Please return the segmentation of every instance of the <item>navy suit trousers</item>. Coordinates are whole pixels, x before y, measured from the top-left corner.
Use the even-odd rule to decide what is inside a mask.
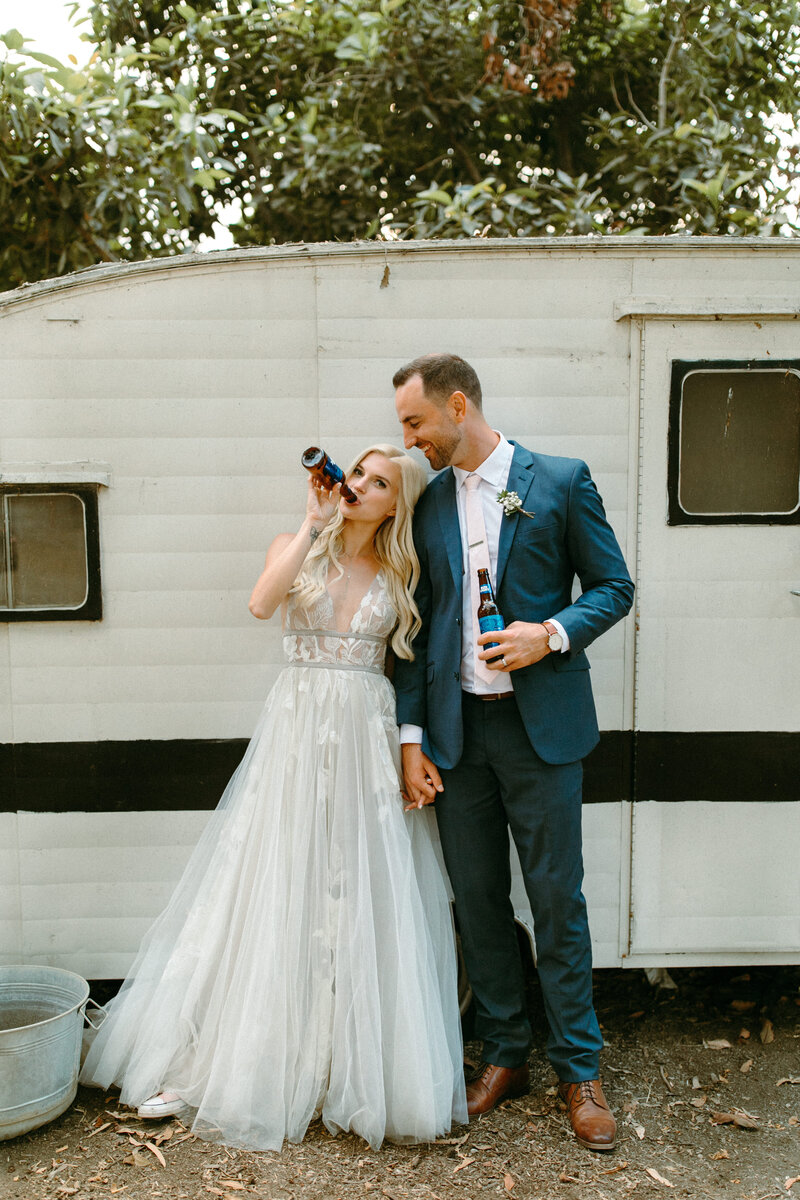
[[[445,861],[454,891],[465,963],[475,997],[476,1035],[483,1039],[485,1061],[512,1068],[525,1062],[533,1040],[526,1010],[523,972],[510,898],[509,828],[517,849],[534,920],[538,972],[549,1028],[547,1054],[559,1078],[570,1083],[597,1077],[602,1038],[592,1004],[591,949],[585,902],[582,894],[581,763],[548,765],[533,751],[514,698],[485,702],[463,693],[464,751],[455,768],[442,771],[444,790],[435,803]]]

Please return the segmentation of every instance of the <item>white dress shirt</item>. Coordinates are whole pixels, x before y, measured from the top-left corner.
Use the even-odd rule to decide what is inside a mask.
[[[464,573],[462,581],[462,625],[461,689],[476,694],[488,694],[514,690],[509,673],[497,672],[490,685],[475,675],[475,660],[478,649],[473,640],[472,602],[469,575],[469,557],[467,529],[465,480],[469,474],[477,475],[480,481],[476,489],[480,498],[486,531],[490,563],[490,576],[494,588],[497,577],[497,565],[500,533],[504,510],[496,498],[498,491],[506,487],[513,456],[513,446],[500,434],[500,441],[490,455],[472,473],[453,466],[456,489],[456,499],[462,546]]]
[[[513,691],[512,673],[497,671],[491,685],[476,677],[474,666],[477,648],[472,639],[471,595],[468,578],[469,564],[466,512],[466,489],[463,484],[468,475],[475,474],[481,479],[477,489],[481,500],[487,538],[493,587],[497,576],[497,563],[501,526],[505,516],[503,506],[497,499],[497,493],[506,488],[515,448],[498,432],[499,442],[489,456],[472,473],[456,466],[452,468],[455,479],[457,508],[462,547],[463,572],[461,628],[462,632],[461,689],[478,695]],[[422,743],[422,727],[404,723],[400,728],[400,743]],[[564,641],[562,653],[570,649],[567,635],[560,623],[551,619],[550,623],[560,632]]]

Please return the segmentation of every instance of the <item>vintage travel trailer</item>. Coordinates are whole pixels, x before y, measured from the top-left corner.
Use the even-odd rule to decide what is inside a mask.
[[[303,448],[321,444],[342,464],[370,440],[401,441],[392,405],[391,373],[404,361],[427,350],[450,349],[472,360],[482,378],[488,419],[532,448],[587,459],[637,583],[636,612],[589,650],[603,742],[586,763],[585,885],[598,967],[800,962],[800,242],[780,239],[611,238],[287,246],[100,267],[0,295],[0,962],[51,963],[93,978],[121,978],[147,925],[160,909],[240,755],[281,662],[280,624],[255,622],[246,603],[271,537],[297,523],[304,501]],[[521,923],[531,924],[520,888],[514,895]]]

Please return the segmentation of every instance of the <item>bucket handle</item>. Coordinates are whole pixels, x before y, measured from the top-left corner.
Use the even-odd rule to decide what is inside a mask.
[[[86,1002],[87,1006],[91,1005],[101,1013],[102,1013],[102,1018],[99,1023],[96,1024],[89,1015],[87,1011],[84,1010],[84,1019],[90,1027],[96,1031],[100,1028],[107,1015],[107,1011],[105,1007],[98,1004],[89,997]]]

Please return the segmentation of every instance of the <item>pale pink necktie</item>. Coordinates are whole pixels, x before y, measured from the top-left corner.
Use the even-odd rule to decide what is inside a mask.
[[[482,647],[478,646],[477,641],[480,631],[477,613],[480,602],[480,596],[477,573],[479,568],[485,568],[491,574],[489,550],[479,488],[481,480],[477,474],[469,474],[463,483],[466,490],[466,515],[468,550],[468,567],[469,571],[473,634],[474,670],[476,679],[488,685],[497,685],[497,676],[477,656]]]

